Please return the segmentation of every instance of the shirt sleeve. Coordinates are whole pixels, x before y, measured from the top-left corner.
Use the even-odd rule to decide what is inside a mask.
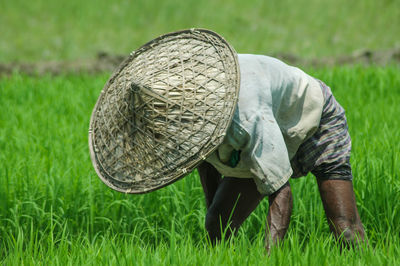
[[[287,182],[292,174],[292,170],[288,153],[281,131],[272,113],[269,115],[265,113],[261,115],[255,115],[253,121],[249,121],[246,127],[246,129],[251,137],[246,146],[242,148],[242,157],[248,160],[247,164],[249,165],[250,171],[253,175],[259,191],[264,194],[270,195],[275,192]]]

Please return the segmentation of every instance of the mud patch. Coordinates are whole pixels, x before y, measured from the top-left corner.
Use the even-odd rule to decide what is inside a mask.
[[[44,62],[24,63],[0,63],[0,76],[9,75],[15,72],[17,72],[29,75],[43,75],[48,74],[52,75],[67,74],[76,74],[81,73],[94,74],[108,72],[112,71],[124,60],[125,56],[116,55],[112,55],[104,53],[98,53],[97,58],[90,60],[62,61],[48,61]]]
[[[82,73],[93,74],[111,72],[124,60],[125,56],[121,55],[116,55],[100,52],[95,59],[89,60],[84,60],[57,62],[14,63],[0,63],[0,76],[5,76],[10,75],[15,72],[31,75],[43,75],[48,74],[52,75],[67,74],[75,74]],[[335,57],[326,57],[310,59],[300,57],[292,54],[280,53],[271,55],[284,61],[290,64],[302,67],[323,67],[341,65],[350,65],[354,64],[369,65],[377,65],[384,66],[390,64],[400,64],[400,48],[386,51],[377,51],[363,50],[357,51],[350,55]]]
[[[290,54],[286,54],[282,53],[274,56],[290,64],[302,66],[327,67],[325,66],[348,65],[356,64],[365,65],[375,65],[384,66],[390,64],[400,64],[400,48],[396,49],[381,51],[359,50],[349,55],[334,57],[326,57],[310,59],[303,58]]]

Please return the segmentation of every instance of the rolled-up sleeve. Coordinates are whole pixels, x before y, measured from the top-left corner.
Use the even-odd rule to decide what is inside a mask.
[[[251,137],[246,146],[242,147],[242,159],[247,160],[246,165],[247,163],[257,185],[259,191],[264,194],[270,195],[276,191],[287,182],[292,174],[292,170],[287,149],[285,144],[284,139],[279,127],[272,114],[263,113],[265,114],[253,116],[254,120],[249,122],[246,127],[246,129]]]

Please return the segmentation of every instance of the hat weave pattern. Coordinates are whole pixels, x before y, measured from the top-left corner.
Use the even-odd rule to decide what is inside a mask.
[[[125,193],[145,193],[165,186],[184,176],[203,160],[221,144],[231,120],[237,101],[239,86],[239,72],[236,53],[219,35],[207,30],[194,29],[164,35],[146,44],[127,58],[106,84],[97,102],[92,115],[89,132],[89,143],[93,165],[100,178],[111,188]]]

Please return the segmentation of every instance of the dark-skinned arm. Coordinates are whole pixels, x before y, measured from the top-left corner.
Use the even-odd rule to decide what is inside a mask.
[[[348,180],[327,180],[317,179],[321,198],[322,200],[329,226],[335,237],[340,239],[341,243],[348,247],[355,247],[365,240],[365,234],[356,205],[356,201],[354,193],[352,181]]]
[[[271,246],[278,243],[282,241],[286,233],[289,226],[292,211],[293,203],[293,199],[289,181],[277,191],[269,196],[269,209],[267,219],[267,225],[265,241],[265,246],[268,253],[271,247]]]

